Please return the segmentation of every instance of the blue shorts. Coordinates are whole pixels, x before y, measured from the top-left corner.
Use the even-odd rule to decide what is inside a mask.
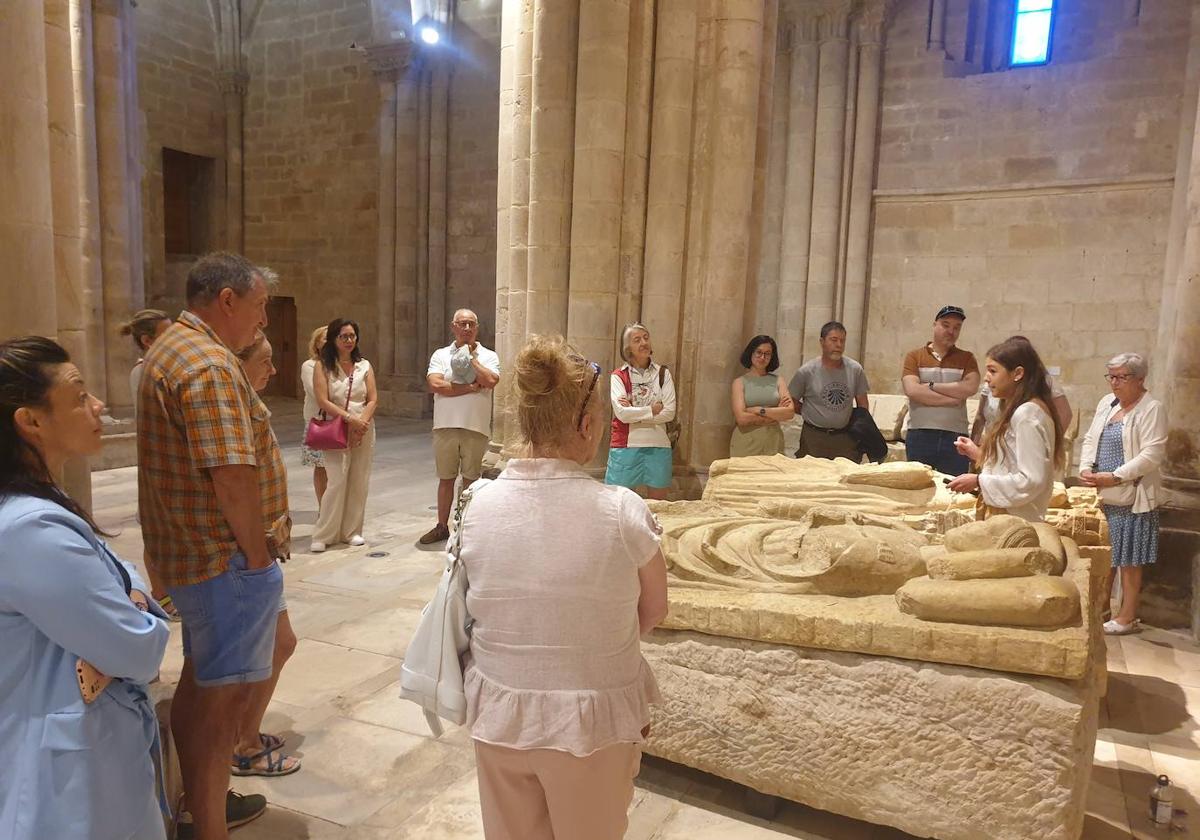
[[[670,487],[672,480],[672,449],[668,447],[638,447],[609,449],[605,484],[623,486],[633,489],[642,486],[658,489]]]
[[[275,634],[283,591],[282,572],[278,563],[273,562],[265,568],[247,571],[245,557],[238,551],[231,558],[227,569],[220,575],[197,584],[168,588],[168,592],[183,621],[183,650],[185,658],[191,659],[195,681],[198,686],[207,687],[263,681],[272,675]]]

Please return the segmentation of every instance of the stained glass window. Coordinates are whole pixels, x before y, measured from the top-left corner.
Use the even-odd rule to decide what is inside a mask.
[[[1050,56],[1050,48],[1054,14],[1054,0],[1015,0],[1014,26],[1010,62],[1010,66],[1024,66],[1048,63]]]

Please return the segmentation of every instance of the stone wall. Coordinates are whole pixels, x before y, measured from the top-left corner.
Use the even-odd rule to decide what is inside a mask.
[[[1137,18],[1121,0],[1060,1],[1051,65],[980,74],[962,60],[967,2],[947,3],[946,54],[926,47],[929,5],[919,2],[901,4],[887,37],[865,362],[875,391],[899,391],[899,366],[904,352],[926,341],[937,305],[957,302],[969,311],[961,345],[979,353],[1014,332],[1025,334],[1039,347],[1048,366],[1060,368],[1067,394],[1085,422],[1104,389],[1103,362],[1117,352],[1133,350],[1154,356],[1170,212],[1189,25],[1189,5],[1179,0],[1143,4]]]
[[[245,45],[249,78],[245,116],[245,243],[248,257],[276,269],[280,276],[279,294],[296,298],[299,347],[304,348],[309,330],[340,315],[360,322],[364,354],[371,359],[378,337],[374,306],[377,180],[376,89],[363,55],[349,46],[366,43],[371,35],[370,8],[366,0],[266,0],[251,40]]]
[[[225,112],[218,80],[219,63],[213,22],[207,3],[180,3],[175,0],[140,0],[133,12],[136,32],[138,95],[144,138],[142,194],[144,251],[143,258],[147,305],[177,310],[182,305],[188,255],[167,255],[165,242],[162,149],[168,148],[216,160],[209,206],[212,210],[213,248],[224,245],[224,215]]]

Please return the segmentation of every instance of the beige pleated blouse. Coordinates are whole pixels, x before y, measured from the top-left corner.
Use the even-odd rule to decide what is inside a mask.
[[[615,743],[638,743],[649,718],[649,705],[659,699],[657,684],[640,651],[637,605],[641,593],[638,572],[659,550],[659,528],[642,499],[626,488],[601,484],[573,462],[551,459],[514,459],[496,481],[480,490],[471,502],[463,526],[462,557],[468,580],[467,606],[475,621],[464,673],[471,736],[481,741],[517,749],[550,748],[584,756]]]

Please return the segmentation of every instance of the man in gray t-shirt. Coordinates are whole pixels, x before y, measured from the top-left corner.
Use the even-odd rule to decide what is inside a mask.
[[[862,455],[848,430],[854,406],[868,407],[868,381],[862,366],[856,361],[844,356],[846,329],[840,322],[832,321],[822,326],[820,334],[821,356],[804,363],[793,376],[789,384],[789,391],[804,421],[797,457],[811,456],[831,459],[841,457],[860,463]]]

